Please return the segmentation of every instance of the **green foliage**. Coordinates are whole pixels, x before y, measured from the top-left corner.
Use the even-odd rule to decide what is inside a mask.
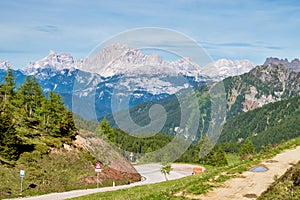
[[[115,141],[115,135],[114,131],[110,126],[110,125],[106,119],[107,118],[103,118],[102,122],[100,124],[100,134],[104,135],[109,141],[114,143]]]
[[[61,149],[51,153],[42,155],[42,152],[35,150],[32,152],[26,152],[22,153],[19,160],[13,165],[16,167],[11,167],[4,165],[0,165],[0,175],[1,179],[0,184],[0,199],[18,197],[20,190],[20,182],[19,171],[20,169],[25,170],[25,175],[23,183],[23,196],[30,196],[53,192],[60,192],[75,189],[95,188],[95,183],[84,181],[85,177],[93,177],[95,174],[93,168],[91,167],[94,162],[94,157],[90,158],[88,153],[83,151],[66,151]],[[32,187],[33,184],[36,187]]]
[[[254,146],[252,142],[249,138],[247,138],[244,144],[241,146],[239,154],[242,156],[249,154],[254,154],[255,152]]]
[[[300,199],[300,177],[299,179],[300,173],[300,162],[299,162],[294,166],[293,166],[286,171],[281,177],[275,179],[274,183],[272,183],[268,189],[262,193],[258,199],[259,200],[269,200],[267,199],[282,200],[290,199],[292,200],[296,199]]]
[[[20,86],[16,92],[16,106],[18,107],[22,107],[22,109],[20,109],[21,113],[22,114],[24,119],[29,118],[37,117],[40,113],[36,111],[42,106],[42,102],[45,100],[45,96],[43,95],[43,91],[35,77],[31,78],[30,77],[26,77],[24,83]]]
[[[223,149],[221,145],[216,144],[218,145],[213,146],[211,142],[209,137],[207,135],[203,136],[196,146],[192,145],[189,148],[177,161],[182,161],[195,163],[199,163],[207,165],[218,166],[224,166],[228,164],[227,157],[226,159],[226,154]]]
[[[292,177],[292,179],[294,186],[300,186],[300,168],[297,168],[293,174]]]
[[[209,162],[210,165],[215,166],[224,166],[228,165],[228,163],[227,159],[226,154],[222,148],[221,146],[217,146],[219,147],[215,147],[211,157],[211,160]]]
[[[11,68],[8,68],[7,71],[7,76],[4,77],[4,80],[2,84],[0,84],[0,100],[1,104],[11,103],[11,101],[15,94],[15,90],[16,82],[15,84],[14,79]]]
[[[171,164],[167,162],[163,162],[165,163],[162,163],[161,172],[165,177],[166,181],[168,180],[167,177],[168,173],[169,175],[172,170]]]
[[[17,137],[15,126],[10,112],[8,108],[3,108],[5,109],[0,112],[0,157],[3,157],[10,160],[14,160],[18,159],[20,150],[19,147],[21,142],[18,136]]]
[[[139,154],[148,153],[158,150],[162,148],[172,141],[173,137],[163,134],[147,134],[131,135],[119,129],[114,129],[115,135],[115,141],[117,146],[126,151],[130,152],[134,152]]]
[[[72,112],[68,110],[67,109],[63,116],[60,124],[59,125],[60,134],[63,136],[75,137],[77,133],[77,129],[74,121]]]
[[[10,160],[17,160],[23,152],[32,152],[35,150],[42,155],[47,154],[49,146],[61,147],[63,143],[73,140],[77,132],[73,118],[72,113],[65,109],[61,96],[51,91],[48,98],[47,98],[35,77],[27,77],[22,85],[16,89],[13,75],[11,69],[8,69],[5,77],[3,83],[0,84],[0,137],[0,157]],[[59,138],[59,141],[54,141],[53,137]]]
[[[226,151],[233,152],[237,152],[240,146],[239,142],[240,142],[248,138],[252,141],[256,150],[260,150],[264,147],[270,145],[277,144],[290,139],[300,136],[300,106],[300,97],[295,97],[290,99],[267,104],[262,107],[243,113],[229,121],[224,124],[222,132],[218,141],[224,144],[223,146]]]
[[[92,121],[88,120],[84,120],[80,115],[74,113],[73,115],[74,121],[76,125],[76,126],[80,131],[80,129],[82,130],[86,130],[92,132],[96,132],[97,128],[99,127],[99,123]]]

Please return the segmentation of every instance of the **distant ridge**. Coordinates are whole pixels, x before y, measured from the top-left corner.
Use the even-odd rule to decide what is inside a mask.
[[[7,67],[11,67],[11,63],[10,65],[9,61],[6,61],[0,60],[0,69],[7,69]]]
[[[265,65],[272,64],[277,65],[281,64],[287,67],[289,71],[291,71],[300,72],[300,60],[297,58],[293,59],[290,63],[285,57],[285,59],[281,59],[274,57],[270,57],[268,58],[267,58],[264,64]]]

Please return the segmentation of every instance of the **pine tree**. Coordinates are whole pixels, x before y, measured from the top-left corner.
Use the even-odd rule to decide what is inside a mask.
[[[12,100],[15,94],[15,88],[16,84],[14,80],[14,76],[13,76],[11,68],[8,68],[6,72],[7,74],[4,78],[4,80],[2,84],[0,86],[0,102],[1,108],[0,106],[0,111],[4,109],[8,106],[11,108],[12,104]]]
[[[241,146],[240,153],[241,156],[248,155],[246,154],[251,154],[255,153],[255,150],[254,145],[250,139],[248,137],[245,141],[245,143]]]
[[[197,154],[194,156],[198,156],[198,161],[196,160],[198,162],[200,160],[205,163],[207,158],[207,156],[211,151],[213,149],[213,145],[211,143],[210,138],[206,135],[204,135],[199,142],[197,146]]]
[[[16,160],[19,156],[19,147],[21,143],[20,139],[18,138],[14,124],[12,118],[11,112],[7,107],[5,108],[0,113],[0,156],[10,160]]]
[[[49,94],[48,100],[46,101],[44,106],[48,108],[47,114],[48,114],[46,117],[47,124],[46,126],[49,131],[50,129],[50,134],[53,136],[59,137],[61,136],[60,129],[60,124],[65,113],[65,107],[62,100],[61,96],[51,91]]]
[[[209,155],[208,154],[209,159],[207,159],[207,163],[210,165],[217,166],[224,166],[228,164],[228,163],[225,152],[224,151],[221,146],[220,144],[219,146],[214,148]]]
[[[71,137],[71,138],[76,136],[77,131],[73,117],[72,111],[66,110],[65,114],[62,118],[62,120],[60,124],[60,132],[62,136],[66,136]]]
[[[103,118],[102,122],[100,124],[101,133],[111,142],[115,142],[115,136],[114,131],[110,126],[109,122],[105,119],[107,118]]]
[[[40,114],[38,112],[37,114],[37,109],[41,107],[42,103],[45,98],[45,96],[43,93],[43,91],[35,77],[30,78],[27,75],[24,82],[17,91],[17,103],[19,107],[23,107],[24,115],[27,117],[36,117]]]

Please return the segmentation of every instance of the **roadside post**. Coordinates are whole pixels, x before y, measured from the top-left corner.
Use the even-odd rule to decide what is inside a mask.
[[[133,161],[134,153],[132,152],[131,151],[130,156],[131,163],[133,163]]]
[[[97,188],[99,188],[99,174],[101,171],[101,163],[99,162],[97,162],[95,167],[95,171],[97,174]]]
[[[20,196],[22,193],[22,189],[23,179],[25,175],[25,170],[20,170],[20,180],[21,178],[20,187]]]

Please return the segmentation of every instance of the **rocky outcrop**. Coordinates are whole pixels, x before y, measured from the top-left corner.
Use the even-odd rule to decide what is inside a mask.
[[[108,179],[124,181],[126,180],[129,183],[139,181],[141,180],[141,177],[136,170],[125,157],[124,157],[118,152],[110,144],[90,133],[83,133],[85,134],[78,135],[75,142],[76,146],[83,148],[87,150],[98,160],[105,166],[99,177],[102,182]],[[92,177],[86,177],[87,180]]]
[[[281,65],[279,64],[286,66],[290,72],[291,71],[300,72],[300,60],[297,58],[293,59],[290,63],[288,60],[289,59],[281,59],[272,57],[268,57],[270,58],[267,58],[264,64],[265,65],[273,64],[274,65]]]
[[[248,73],[243,75],[230,78],[225,80],[224,82],[227,92],[228,105],[228,109],[232,117],[242,112],[246,112],[262,106],[266,104],[295,96],[300,96],[300,72],[292,71],[288,69],[285,65],[281,64],[275,64],[271,63],[258,66],[253,69]]]

